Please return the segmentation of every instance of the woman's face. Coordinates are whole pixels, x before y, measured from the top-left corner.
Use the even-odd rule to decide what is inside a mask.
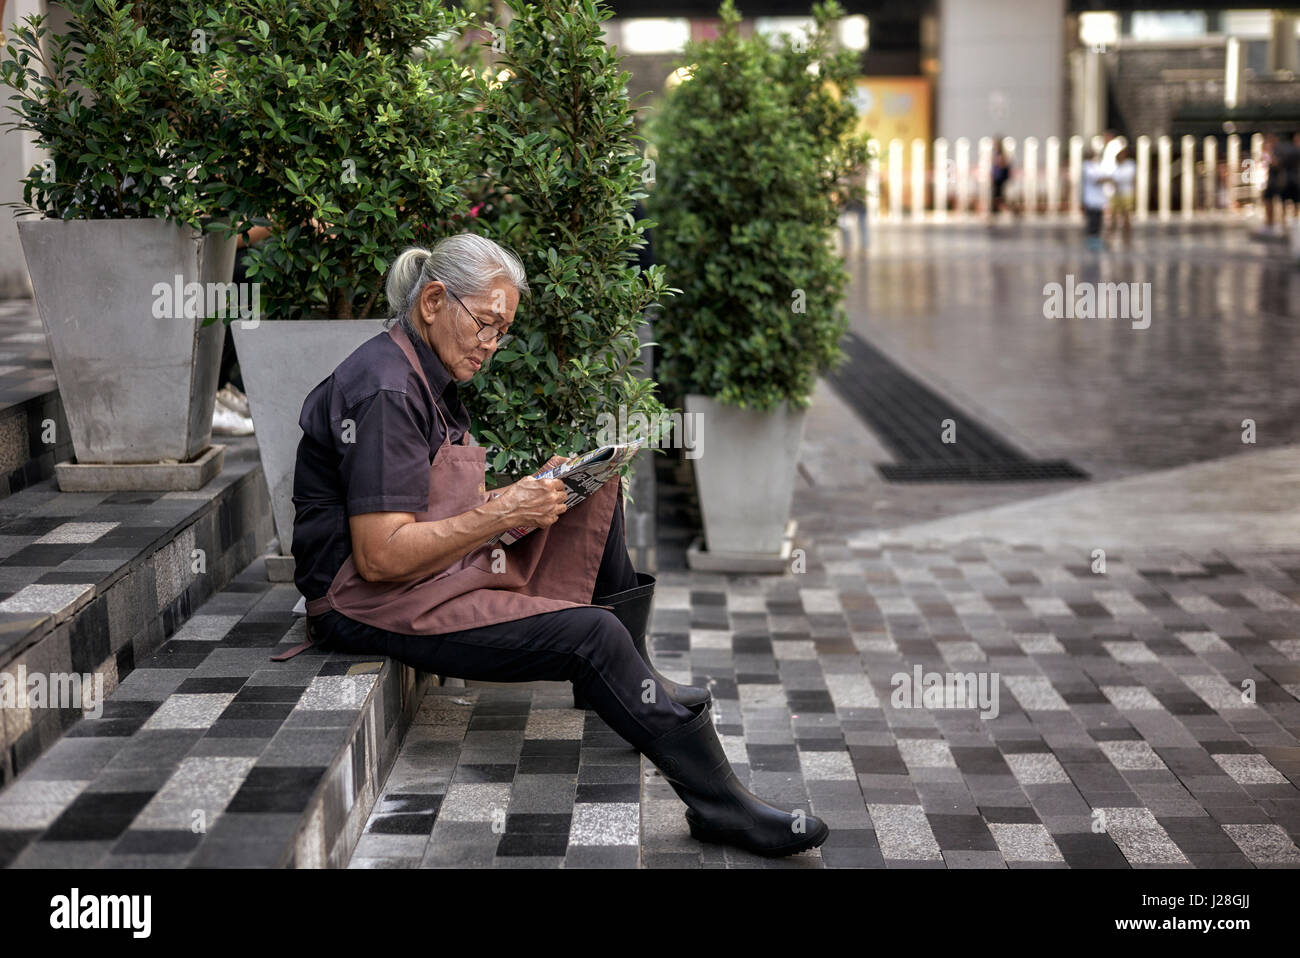
[[[519,298],[519,292],[505,278],[499,278],[483,293],[461,296],[461,302],[449,294],[442,282],[434,281],[425,287],[417,302],[415,323],[456,382],[467,382],[482,368],[487,366],[497,347],[497,339],[485,343],[477,338],[482,323],[492,326],[500,333],[508,332],[513,321]]]

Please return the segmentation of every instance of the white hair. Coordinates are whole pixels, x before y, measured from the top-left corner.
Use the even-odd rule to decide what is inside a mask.
[[[403,249],[390,268],[385,286],[391,320],[406,320],[424,288],[431,282],[441,281],[449,291],[461,297],[481,294],[492,288],[494,279],[504,276],[523,297],[530,293],[523,265],[514,253],[483,236],[466,232],[443,238],[430,249],[411,247]]]

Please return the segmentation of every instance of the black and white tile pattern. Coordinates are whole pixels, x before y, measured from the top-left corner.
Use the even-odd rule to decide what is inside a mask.
[[[414,701],[413,673],[390,662],[308,651],[287,662],[271,662],[271,654],[303,640],[305,621],[291,612],[298,595],[291,585],[270,585],[259,559],[123,680],[106,702],[102,717],[83,719],[0,795],[0,867],[304,867],[344,864],[364,812],[386,774]]]

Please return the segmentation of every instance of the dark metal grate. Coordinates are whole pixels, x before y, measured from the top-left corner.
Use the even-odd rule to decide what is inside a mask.
[[[1071,479],[1086,479],[1088,475],[1066,460],[1026,460],[1018,462],[934,462],[924,461],[877,465],[877,469],[883,478],[893,482],[924,481],[1007,482]]]
[[[1087,478],[1087,474],[1066,460],[1035,460],[925,386],[860,337],[850,332],[843,343],[848,359],[838,370],[828,374],[828,381],[899,460],[895,463],[876,466],[883,478],[896,482],[942,481],[985,482],[1032,481]],[[943,443],[941,423],[950,418],[955,424],[956,443]]]

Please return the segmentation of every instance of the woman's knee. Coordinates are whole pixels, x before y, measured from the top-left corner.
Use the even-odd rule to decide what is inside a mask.
[[[595,663],[607,662],[629,652],[636,654],[630,633],[614,613],[606,609],[585,607],[574,611],[579,613],[576,632],[580,637],[577,651]]]

